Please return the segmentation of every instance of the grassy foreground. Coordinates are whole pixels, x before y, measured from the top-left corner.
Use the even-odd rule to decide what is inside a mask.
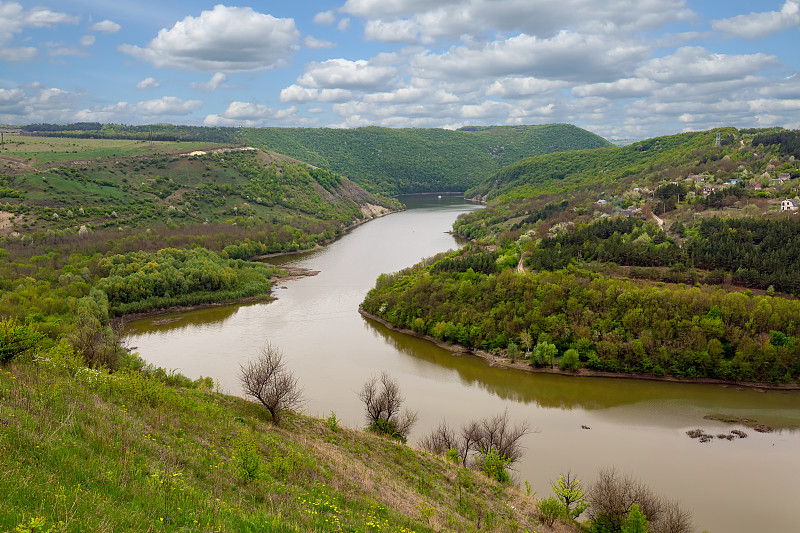
[[[534,521],[534,499],[514,488],[494,483],[475,471],[459,468],[442,459],[368,433],[338,426],[334,415],[324,420],[293,414],[275,428],[264,408],[241,399],[213,392],[210,378],[191,382],[185,378],[144,371],[109,373],[87,369],[65,344],[25,361],[17,360],[0,368],[0,531],[34,532],[45,531],[234,531],[238,532],[343,531],[357,532],[462,531],[549,531]]]

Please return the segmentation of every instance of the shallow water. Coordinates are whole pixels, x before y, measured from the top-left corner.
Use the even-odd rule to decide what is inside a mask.
[[[507,410],[512,420],[527,420],[536,431],[525,437],[526,454],[517,468],[518,481],[529,480],[540,497],[549,493],[551,481],[570,469],[588,484],[600,468],[613,467],[650,485],[653,489],[692,510],[696,529],[713,532],[794,531],[796,518],[793,506],[800,491],[800,404],[800,392],[759,391],[732,387],[601,378],[581,378],[517,372],[490,367],[478,357],[456,356],[428,342],[390,330],[360,316],[357,307],[380,273],[400,270],[438,252],[459,247],[448,231],[457,215],[480,207],[457,198],[433,196],[402,197],[409,210],[365,224],[323,249],[301,255],[276,258],[276,262],[320,270],[319,275],[289,282],[273,291],[278,299],[272,303],[225,306],[130,322],[128,341],[148,362],[179,371],[191,377],[213,376],[225,391],[238,395],[238,367],[268,342],[281,349],[305,390],[307,414],[323,417],[333,410],[346,426],[361,426],[364,414],[356,393],[367,378],[386,369],[397,379],[411,409],[419,412],[419,421],[408,442],[413,443],[445,418],[451,426]],[[699,427],[712,435],[742,428],[749,437],[732,441],[715,439],[704,444],[689,438],[685,431]],[[764,435],[748,428],[704,419],[706,415],[749,418],[777,429]],[[153,325],[167,318],[178,319],[167,324]]]

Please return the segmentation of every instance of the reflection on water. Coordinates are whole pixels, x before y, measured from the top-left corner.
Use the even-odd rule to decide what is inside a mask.
[[[469,386],[477,386],[501,399],[549,408],[598,410],[627,405],[640,404],[643,411],[650,412],[655,406],[671,404],[671,410],[687,410],[727,418],[749,418],[773,427],[797,430],[800,426],[800,391],[765,391],[721,385],[657,382],[646,380],[603,378],[592,378],[521,372],[491,366],[479,356],[457,355],[426,340],[390,329],[375,321],[364,318],[371,330],[395,349],[405,355],[456,371],[462,383]]]
[[[125,327],[126,335],[131,336],[140,333],[140,329],[145,332],[150,333],[178,334],[189,328],[201,326],[203,327],[214,326],[222,327],[225,322],[233,318],[241,309],[254,305],[263,305],[263,302],[252,302],[248,303],[224,305],[179,312],[162,313],[145,319],[141,319],[131,322]]]

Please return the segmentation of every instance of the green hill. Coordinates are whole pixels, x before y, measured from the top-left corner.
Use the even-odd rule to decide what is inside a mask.
[[[571,125],[557,124],[540,126],[511,126],[461,129],[456,131],[437,129],[394,129],[374,127],[351,129],[301,129],[267,128],[244,130],[243,134],[248,143],[273,150],[346,175],[367,189],[388,194],[449,191],[463,191],[477,184],[487,176],[506,165],[524,157],[572,149],[605,147],[610,144],[598,136]]]
[[[474,186],[504,166],[523,158],[560,151],[611,146],[609,142],[594,134],[571,125],[562,125],[469,127],[455,130],[413,128],[405,129],[370,127],[350,129],[310,128],[211,128],[173,125],[125,126],[113,124],[82,123],[68,125],[38,124],[22,127],[27,132],[58,137],[147,140],[193,142],[197,141],[242,144],[280,153],[321,168],[328,169],[347,177],[367,190],[384,194],[453,191],[463,191]]]
[[[39,229],[66,230],[84,225],[90,228],[133,228],[157,224],[189,224],[234,221],[286,223],[290,219],[323,224],[330,237],[352,224],[380,211],[400,208],[397,202],[368,193],[346,178],[329,171],[312,167],[278,154],[209,143],[150,142],[126,140],[8,136],[8,141],[0,155],[4,167],[0,177],[0,201],[7,200],[5,211],[14,214],[14,231],[25,233]]]
[[[460,217],[454,224],[454,232],[475,242],[463,251],[430,259],[403,272],[381,277],[362,305],[364,310],[394,325],[450,342],[528,359],[533,366],[559,365],[568,373],[576,370],[796,384],[800,381],[800,335],[796,295],[800,294],[800,219],[795,211],[779,211],[782,200],[797,197],[800,168],[795,156],[800,132],[739,131],[729,128],[717,131],[684,134],[647,140],[624,147],[536,156],[510,165],[466,194],[489,201],[487,208]]]

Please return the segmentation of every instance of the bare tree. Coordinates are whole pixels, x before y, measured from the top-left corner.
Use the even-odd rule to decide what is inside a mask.
[[[521,458],[523,451],[521,439],[531,431],[528,422],[521,422],[512,426],[508,419],[508,412],[480,420],[473,420],[464,425],[457,435],[444,421],[430,434],[421,439],[420,445],[422,449],[431,453],[443,454],[449,449],[457,449],[461,465],[466,467],[471,456],[477,460],[494,451],[509,464],[516,462]]]
[[[667,501],[654,493],[650,487],[627,476],[621,475],[614,469],[604,469],[599,472],[598,478],[591,486],[588,492],[589,518],[593,521],[599,520],[612,528],[621,527],[633,505],[637,505],[651,525],[650,530],[656,533],[687,533],[691,531],[691,514],[679,508],[676,502]]]
[[[692,531],[692,523],[691,512],[681,508],[677,501],[672,500],[664,502],[663,512],[651,524],[651,530],[655,533],[688,533]]]
[[[261,350],[259,356],[254,360],[240,366],[240,382],[246,395],[256,399],[261,402],[270,413],[274,424],[279,425],[283,412],[288,409],[295,409],[302,405],[302,392],[298,385],[296,376],[286,367],[281,351],[267,343]]]
[[[479,425],[480,429],[479,435],[475,443],[476,450],[483,456],[494,450],[511,464],[521,459],[523,451],[520,439],[530,432],[530,426],[526,421],[520,422],[512,426],[509,421],[507,410],[502,415],[498,414],[480,421]]]
[[[459,450],[459,441],[453,429],[449,427],[444,420],[441,424],[428,435],[422,438],[419,445],[421,449],[433,454],[442,455],[451,449]]]
[[[379,378],[374,376],[365,383],[359,393],[359,397],[365,405],[366,419],[369,427],[400,439],[404,441],[417,419],[417,413],[406,410],[400,411],[405,400],[400,392],[399,386],[396,380],[384,371]]]

